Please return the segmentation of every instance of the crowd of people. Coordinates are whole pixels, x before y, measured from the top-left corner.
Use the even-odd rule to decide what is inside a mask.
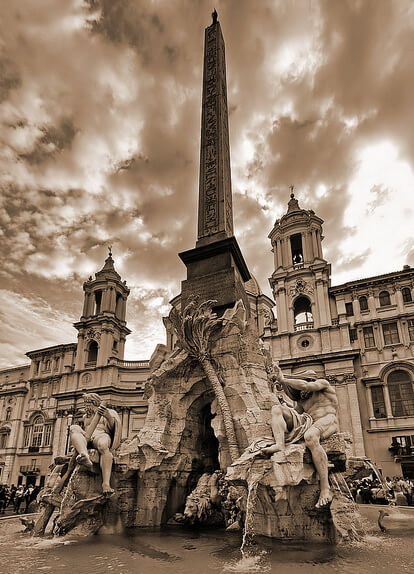
[[[414,480],[410,479],[406,479],[400,476],[388,477],[381,481],[377,477],[371,476],[354,481],[349,485],[351,493],[356,503],[363,504],[394,504],[398,506],[414,506]]]
[[[40,490],[39,486],[28,485],[28,486],[20,485],[16,487],[14,484],[10,486],[6,485],[0,485],[0,514],[5,514],[7,509],[13,510],[14,514],[26,513],[31,512],[29,508],[32,502],[35,501]]]

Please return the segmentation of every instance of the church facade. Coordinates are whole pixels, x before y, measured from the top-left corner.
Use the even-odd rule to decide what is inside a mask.
[[[126,309],[129,289],[114,268],[114,262],[110,253],[102,269],[83,284],[84,302],[82,317],[74,325],[78,332],[78,343],[62,344],[25,353],[30,360],[30,364],[0,371],[0,483],[17,484],[37,484],[42,486],[54,456],[65,454],[68,449],[68,430],[70,425],[81,418],[81,397],[84,392],[98,392],[110,407],[118,411],[122,422],[122,439],[137,433],[143,424],[147,409],[143,395],[145,382],[149,373],[148,361],[127,361],[123,359],[125,340],[130,332],[126,325]]]
[[[187,269],[187,277],[182,283],[181,293],[170,302],[173,307],[183,308],[195,291],[203,298],[215,300],[218,314],[242,298],[249,319],[253,321],[263,341],[286,374],[311,368],[334,385],[338,396],[340,430],[349,433],[353,440],[353,454],[357,457],[368,457],[387,475],[414,476],[414,269],[407,267],[400,271],[335,286],[331,286],[331,266],[322,255],[322,220],[311,210],[302,210],[292,192],[286,214],[276,222],[269,235],[274,259],[274,270],[270,280],[274,301],[263,293],[248,269],[233,232],[233,225],[224,42],[217,16],[205,32],[198,227],[196,247],[179,254]],[[110,407],[118,410],[122,423],[122,438],[132,437],[143,425],[147,409],[144,386],[150,372],[150,360],[124,361],[124,347],[129,331],[126,321],[129,289],[116,270],[110,253],[102,269],[83,284],[84,302],[82,316],[74,325],[78,332],[77,342],[27,352],[31,364],[0,370],[0,483],[43,484],[53,457],[68,452],[68,427],[81,416],[82,395],[85,391],[98,392]],[[174,348],[174,336],[170,320],[166,316],[166,353]]]
[[[274,256],[274,270],[270,282],[276,304],[276,312],[268,318],[264,339],[283,370],[290,372],[310,367],[335,386],[339,402],[339,418],[340,430],[352,434],[354,456],[368,456],[386,475],[414,476],[414,269],[406,265],[402,270],[374,277],[352,281],[336,286],[331,285],[331,265],[323,258],[322,243],[322,220],[311,210],[301,209],[298,201],[292,193],[285,216],[276,222],[269,236]]]

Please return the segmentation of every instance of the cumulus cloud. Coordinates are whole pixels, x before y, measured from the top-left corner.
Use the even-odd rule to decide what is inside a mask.
[[[108,244],[112,244],[117,269],[132,288],[128,309],[129,326],[133,331],[127,347],[128,357],[143,358],[164,337],[161,319],[170,298],[178,293],[186,271],[176,253],[194,246],[196,237],[203,36],[214,5],[208,0],[155,2],[143,0],[49,0],[40,3],[22,0],[2,8],[0,22],[0,225],[2,261],[0,285],[27,309],[36,307],[39,297],[51,307],[37,306],[44,320],[52,320],[51,311],[70,324],[78,319],[82,304],[82,280],[102,267]],[[303,208],[312,209],[324,219],[324,256],[333,263],[333,283],[387,271],[413,261],[408,197],[412,196],[414,149],[412,95],[414,6],[407,0],[396,2],[319,0],[312,2],[275,0],[216,0],[226,48],[235,231],[248,264],[266,293],[273,263],[268,234],[277,218],[285,212],[291,183]],[[12,314],[7,317],[14,340],[7,348],[6,364],[16,361],[34,345],[14,331]],[[31,321],[35,347],[50,344],[41,324]],[[385,244],[383,230],[399,220],[398,232]]]

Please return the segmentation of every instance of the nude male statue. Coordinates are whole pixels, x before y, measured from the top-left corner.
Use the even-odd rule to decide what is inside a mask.
[[[103,405],[101,397],[95,393],[85,393],[83,396],[85,413],[83,417],[85,427],[85,431],[78,425],[71,425],[70,430],[70,435],[71,443],[78,453],[76,461],[91,471],[93,466],[88,453],[88,448],[94,448],[98,450],[100,457],[100,464],[102,475],[102,489],[104,494],[109,495],[114,492],[110,485],[113,457],[110,448],[114,449],[118,447],[120,442],[121,422],[118,413],[114,410]],[[88,432],[88,426],[96,421],[95,415],[98,415],[99,419],[89,439]]]
[[[320,495],[315,507],[319,508],[329,504],[332,498],[328,477],[328,461],[326,453],[320,444],[320,439],[325,439],[338,431],[337,410],[338,402],[335,390],[326,379],[318,378],[315,372],[309,370],[301,373],[284,376],[278,364],[273,364],[273,372],[270,378],[276,383],[280,383],[288,397],[298,404],[294,409],[285,402],[280,402],[272,407],[271,414],[271,425],[275,444],[261,449],[260,452],[265,455],[270,455],[285,448],[285,444],[296,442],[302,438],[309,449],[320,480]]]

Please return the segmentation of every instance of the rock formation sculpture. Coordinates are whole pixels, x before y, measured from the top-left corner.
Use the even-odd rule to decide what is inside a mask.
[[[72,425],[70,429],[71,439],[75,450],[71,456],[59,457],[55,458],[55,464],[39,497],[42,509],[33,529],[33,535],[38,536],[43,535],[55,509],[59,509],[59,514],[55,519],[54,531],[58,534],[64,534],[89,517],[89,532],[96,532],[103,523],[102,511],[108,505],[109,499],[114,493],[110,483],[113,456],[110,450],[118,447],[120,443],[120,419],[115,410],[106,408],[98,394],[86,392],[83,396],[85,409],[84,420],[86,427],[84,431],[79,425]],[[100,474],[95,467],[94,462],[99,464],[103,478],[97,478]]]
[[[227,312],[220,319],[212,310],[215,301],[208,301],[198,304],[196,300],[192,300],[184,309],[182,314],[175,308],[171,311],[170,318],[176,332],[178,345],[182,349],[186,350],[188,354],[199,362],[215,394],[222,416],[230,453],[233,460],[237,459],[240,454],[231,413],[227,399],[211,358],[211,337],[228,321],[232,321],[237,316],[238,308],[241,302],[239,302],[231,315]]]

